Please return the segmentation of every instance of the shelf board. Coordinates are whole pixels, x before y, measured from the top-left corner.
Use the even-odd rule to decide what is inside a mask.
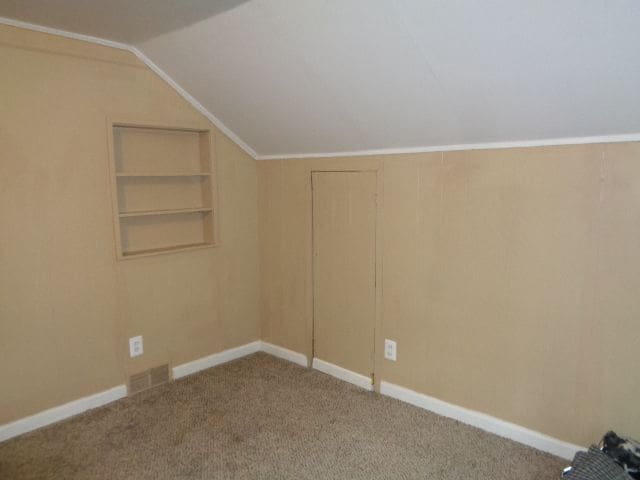
[[[213,208],[207,207],[200,207],[198,208],[170,209],[168,210],[155,210],[141,211],[123,212],[119,213],[119,218],[140,217],[146,216],[167,215],[183,214],[196,213],[204,213],[211,212]]]
[[[129,173],[125,172],[118,172],[115,176],[120,178],[135,177],[205,177],[213,175],[209,172],[153,172],[155,173],[147,172],[133,172]]]
[[[211,130],[195,127],[189,127],[170,125],[161,125],[153,123],[142,122],[142,123],[126,121],[119,121],[113,120],[112,125],[113,129],[134,129],[158,131],[185,132],[189,133],[208,134]]]
[[[147,256],[159,255],[160,254],[177,252],[182,251],[195,250],[213,247],[216,246],[212,243],[206,243],[202,242],[200,243],[186,244],[167,247],[130,251],[126,251],[121,254],[123,259]]]

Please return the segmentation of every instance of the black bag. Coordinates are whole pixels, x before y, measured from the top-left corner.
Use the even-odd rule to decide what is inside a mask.
[[[568,480],[631,480],[631,477],[610,457],[596,446],[591,446],[588,451],[580,451],[576,453],[571,467],[566,468],[562,474],[562,478]]]
[[[620,437],[614,432],[610,430],[603,438],[601,444],[602,451],[612,458],[617,464],[621,466],[630,477],[637,480],[640,480],[640,442],[627,438]]]

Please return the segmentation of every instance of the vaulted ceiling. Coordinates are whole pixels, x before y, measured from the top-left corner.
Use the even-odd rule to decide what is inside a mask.
[[[484,1],[462,0],[182,0],[112,0],[3,0],[0,4],[0,16],[128,43],[136,46],[260,156],[416,148],[494,142],[533,141],[573,137],[640,134],[640,3],[636,0],[496,0]]]

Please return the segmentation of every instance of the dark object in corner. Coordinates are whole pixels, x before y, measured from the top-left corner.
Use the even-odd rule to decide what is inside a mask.
[[[620,437],[613,431],[609,431],[603,438],[600,444],[600,448],[592,445],[587,452],[578,452],[575,456],[571,467],[566,468],[562,475],[562,479],[575,480],[640,480],[640,443],[632,439]]]
[[[604,436],[602,442],[602,451],[614,460],[617,464],[621,466],[628,475],[633,479],[640,480],[640,443],[632,439],[619,437],[615,432],[609,431]]]
[[[630,478],[618,464],[610,457],[601,450],[595,446],[591,446],[587,452],[581,451],[576,454],[573,461],[572,466],[565,470],[562,476],[563,480],[630,480]]]

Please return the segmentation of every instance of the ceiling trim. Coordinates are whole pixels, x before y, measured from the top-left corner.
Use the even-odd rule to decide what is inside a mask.
[[[425,153],[470,150],[500,149],[551,146],[629,142],[640,141],[640,133],[622,134],[531,140],[444,145],[417,147],[371,149],[365,150],[310,153],[260,155],[199,102],[164,71],[135,46],[92,36],[67,31],[16,20],[0,16],[0,24],[36,31],[128,51],[132,53],[177,92],[182,97],[251,157],[256,160],[273,160],[368,156]]]
[[[142,52],[137,48],[131,45],[105,39],[29,23],[16,20],[4,17],[0,17],[0,24],[31,30],[96,44],[104,46],[128,51],[132,53],[170,86],[182,97],[251,157],[257,160],[257,153],[236,134],[185,90],[163,70],[154,63]]]
[[[169,75],[146,56],[145,54],[135,47],[131,47],[130,50],[134,54],[167,83],[189,103],[243,150],[252,158],[255,160],[258,156],[256,152],[234,132],[229,128],[176,82]]]
[[[88,42],[114,48],[131,51],[131,47],[127,44],[91,36],[57,29],[40,25],[25,22],[4,17],[0,17],[0,24],[36,31],[43,33],[55,35],[77,40]]]
[[[366,156],[375,156],[401,154],[430,153],[439,152],[473,150],[501,149],[535,147],[590,144],[631,142],[640,141],[640,133],[561,138],[551,139],[533,140],[464,144],[401,148],[379,149],[321,153],[288,154],[274,155],[256,155],[255,160],[277,160],[345,157]]]

